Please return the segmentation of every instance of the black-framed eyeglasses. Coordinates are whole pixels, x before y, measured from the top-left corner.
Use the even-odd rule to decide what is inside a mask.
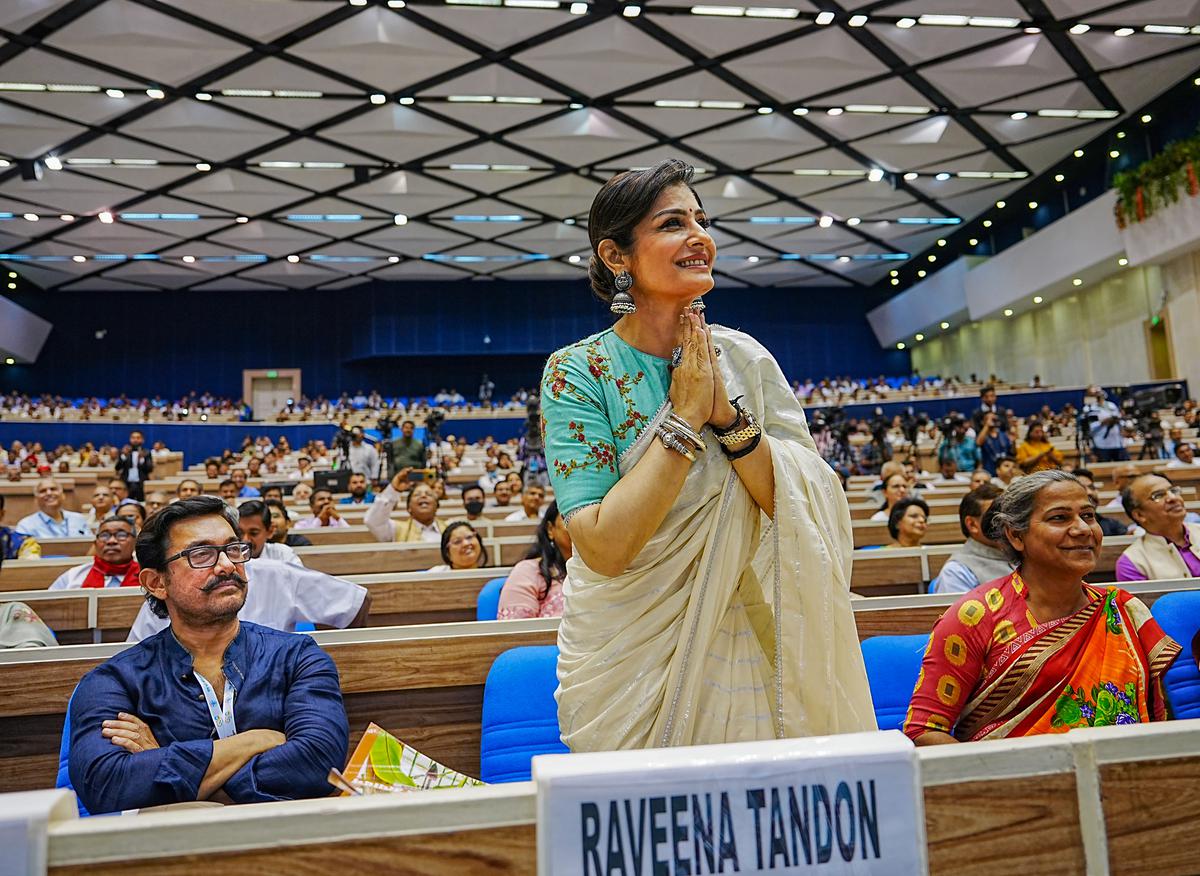
[[[110,531],[98,532],[95,537],[95,542],[104,543],[113,540],[120,542],[124,542],[134,537],[132,534],[125,530]]]
[[[180,558],[186,558],[190,567],[194,569],[202,569],[214,567],[218,563],[220,555],[224,553],[232,563],[242,563],[247,561],[251,558],[252,546],[249,542],[239,541],[221,545],[202,545],[184,550],[166,559],[165,563],[169,563]]]

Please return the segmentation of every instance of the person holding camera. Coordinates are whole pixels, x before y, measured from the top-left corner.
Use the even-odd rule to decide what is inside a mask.
[[[1096,461],[1101,462],[1123,461],[1129,459],[1121,426],[1121,412],[1115,403],[1108,401],[1106,392],[1099,386],[1091,385],[1086,392],[1080,418],[1085,430],[1090,438]]]
[[[405,469],[396,473],[392,480],[376,498],[364,516],[364,523],[378,542],[424,542],[441,544],[443,522],[436,518],[439,502],[433,487],[424,481],[426,473]],[[407,490],[408,519],[393,521],[389,516]],[[419,476],[421,480],[412,480],[412,476]]]
[[[1002,415],[994,411],[988,411],[984,416],[976,436],[976,443],[980,451],[981,466],[993,476],[997,475],[997,465],[1002,458],[1012,456],[1014,447],[1013,439],[1006,429],[1002,427]]]
[[[943,439],[937,450],[937,457],[939,465],[948,457],[952,457],[956,463],[958,471],[973,471],[979,466],[981,459],[981,451],[979,445],[969,437],[969,423],[966,418],[959,415],[948,416],[943,428]]]

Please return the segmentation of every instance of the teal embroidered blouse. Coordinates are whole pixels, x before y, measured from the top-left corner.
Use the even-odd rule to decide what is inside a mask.
[[[542,428],[549,476],[555,492],[559,513],[565,516],[585,506],[599,503],[619,478],[618,459],[635,442],[667,399],[670,382],[667,360],[639,351],[625,342],[610,328],[551,354],[544,369],[541,388]]]

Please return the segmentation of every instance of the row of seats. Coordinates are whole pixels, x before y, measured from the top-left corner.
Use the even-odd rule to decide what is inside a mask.
[[[487,677],[484,691],[481,746],[481,780],[491,783],[529,780],[532,756],[567,751],[560,739],[555,699],[557,646],[524,646],[508,650],[497,657]],[[928,634],[899,636],[877,636],[864,639],[861,645],[879,730],[901,729],[929,639]],[[1182,652],[1165,675],[1165,686],[1173,719],[1200,718],[1200,673],[1191,646],[1200,618],[1200,590],[1164,594],[1153,603],[1152,613],[1166,634],[1182,646]]]

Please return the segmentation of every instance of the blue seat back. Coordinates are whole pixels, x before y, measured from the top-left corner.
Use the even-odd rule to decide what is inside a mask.
[[[497,619],[499,599],[506,577],[500,577],[489,580],[481,590],[477,598],[477,621],[491,621]]]
[[[69,771],[69,761],[71,730],[70,710],[74,695],[74,691],[68,703],[60,745],[58,769],[55,788],[74,790],[70,780]],[[78,809],[80,817],[88,817],[90,813],[86,809],[81,801],[77,798]]]
[[[535,755],[568,752],[566,746],[561,742],[554,694],[558,684],[556,673],[558,650],[555,645],[519,647],[503,652],[494,661],[485,683],[481,732],[481,779],[489,784],[530,780],[531,760]]]
[[[929,637],[923,634],[904,636],[876,636],[865,639],[861,645],[879,730],[901,729],[909,706]]]
[[[1200,718],[1200,674],[1192,648],[1192,642],[1200,626],[1200,591],[1166,593],[1155,601],[1152,607],[1152,614],[1165,633],[1181,645],[1182,651],[1166,672],[1164,682],[1171,714],[1174,719]]]

